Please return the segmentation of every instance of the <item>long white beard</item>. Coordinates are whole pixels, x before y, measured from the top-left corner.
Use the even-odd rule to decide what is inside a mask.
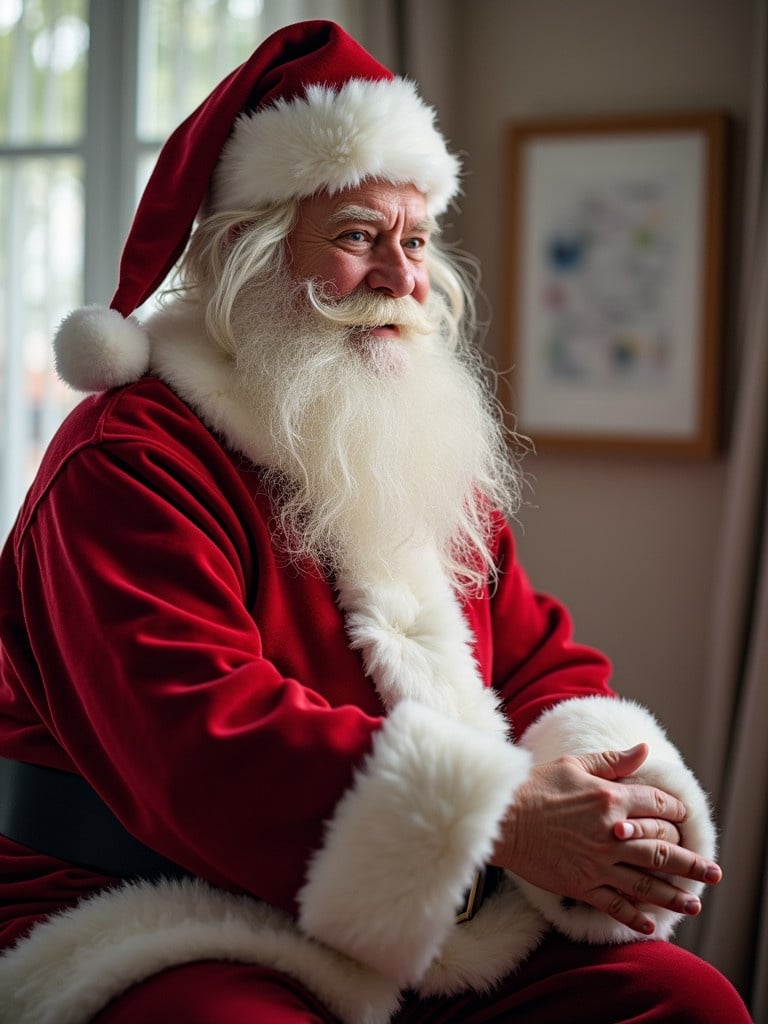
[[[402,553],[423,545],[434,546],[450,580],[462,590],[486,580],[490,571],[488,502],[512,514],[519,501],[519,478],[508,451],[500,421],[479,366],[450,350],[441,335],[442,300],[435,296],[424,308],[411,300],[381,300],[373,293],[356,294],[339,303],[307,300],[307,285],[300,287],[282,274],[250,287],[235,300],[233,328],[240,395],[270,444],[271,463],[266,469],[287,552],[296,560],[308,556],[333,569],[369,575],[395,575]],[[360,334],[358,325],[400,323],[400,338],[392,341]]]

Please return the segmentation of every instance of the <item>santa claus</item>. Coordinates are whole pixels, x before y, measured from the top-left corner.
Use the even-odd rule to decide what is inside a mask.
[[[568,613],[557,601],[535,593],[517,562],[509,522],[521,499],[516,439],[506,435],[473,341],[472,284],[440,237],[438,219],[458,192],[460,168],[411,82],[395,78],[333,23],[311,22],[280,30],[219,86],[166,143],[136,213],[111,309],[79,309],[64,322],[55,340],[58,370],[74,387],[90,392],[51,443],[0,562],[0,748],[5,809],[0,816],[0,1020],[5,1024],[316,1022],[515,1021],[747,1021],[742,1003],[723,977],[666,941],[680,918],[700,912],[700,890],[720,877],[706,796],[657,721],[645,709],[612,693],[606,658],[574,642]],[[130,315],[177,269],[159,309],[141,325]]]

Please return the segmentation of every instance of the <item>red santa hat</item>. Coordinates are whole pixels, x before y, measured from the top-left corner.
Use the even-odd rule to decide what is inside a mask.
[[[85,307],[74,311],[60,325],[54,343],[57,370],[62,379],[80,391],[100,390],[138,379],[149,367],[149,342],[142,328],[130,315],[159,288],[185,248],[195,220],[203,205],[211,212],[247,209],[263,204],[308,196],[324,189],[334,193],[374,177],[398,184],[412,183],[425,194],[428,211],[435,217],[444,211],[458,190],[460,167],[435,125],[435,112],[420,99],[413,83],[393,75],[335,23],[311,20],[278,30],[212,91],[206,100],[178,127],[165,144],[141,198],[122,254],[118,286],[109,308]]]

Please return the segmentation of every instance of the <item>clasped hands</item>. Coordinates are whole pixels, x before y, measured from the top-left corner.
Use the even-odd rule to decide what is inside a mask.
[[[653,786],[620,781],[639,769],[649,754],[646,743],[627,750],[566,757],[534,766],[508,810],[491,862],[550,892],[588,904],[643,935],[652,935],[655,921],[638,904],[656,906],[692,916],[702,909],[698,897],[671,883],[671,875],[715,885],[723,875],[717,864],[681,846],[681,830],[688,814],[685,806],[674,796]]]

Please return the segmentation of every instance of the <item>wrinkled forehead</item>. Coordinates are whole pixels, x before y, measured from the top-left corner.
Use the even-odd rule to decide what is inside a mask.
[[[385,230],[399,226],[405,230],[431,234],[438,230],[438,223],[427,211],[426,196],[413,184],[395,184],[374,180],[332,194],[324,190],[298,201],[298,217],[300,223],[310,221],[332,227],[351,223],[370,224]]]

